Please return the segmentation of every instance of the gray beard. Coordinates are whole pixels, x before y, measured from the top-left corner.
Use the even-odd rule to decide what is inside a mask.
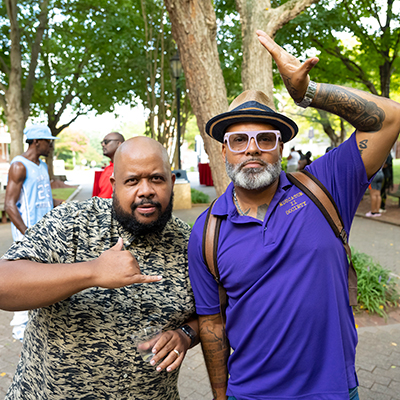
[[[236,165],[234,164],[230,164],[226,159],[226,168],[227,174],[235,186],[248,190],[258,190],[267,188],[278,178],[282,169],[281,166],[281,155],[278,161],[273,164],[266,163],[258,158],[253,158]],[[245,163],[250,161],[262,162],[262,166],[258,168],[243,168]]]

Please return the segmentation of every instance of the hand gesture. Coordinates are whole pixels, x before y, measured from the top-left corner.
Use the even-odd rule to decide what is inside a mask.
[[[267,50],[271,55],[275,62],[278,68],[285,85],[290,95],[295,102],[299,102],[303,99],[309,83],[310,79],[308,75],[309,71],[318,63],[319,59],[316,57],[309,58],[302,64],[298,59],[287,52],[274,41],[271,37],[261,30],[257,30],[256,33],[260,42]]]
[[[168,372],[175,370],[183,361],[187,351],[189,349],[191,341],[189,337],[179,329],[164,332],[153,348],[152,352],[155,354],[152,358],[150,363],[154,366],[161,360],[164,360],[156,367],[157,371],[160,371],[166,368]]]
[[[150,276],[142,275],[137,261],[129,251],[122,250],[123,248],[123,242],[122,238],[119,238],[117,244],[103,253],[95,260],[88,262],[92,265],[93,286],[97,286],[105,288],[117,288],[129,285],[135,283],[150,283],[160,281],[163,276]]]

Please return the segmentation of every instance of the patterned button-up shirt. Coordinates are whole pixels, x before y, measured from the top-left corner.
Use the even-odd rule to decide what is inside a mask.
[[[93,198],[87,201],[68,203],[53,210],[29,231],[21,242],[13,244],[3,258],[11,260],[26,259],[43,263],[69,263],[84,262],[96,258],[115,244],[120,236],[124,239],[125,248],[137,259],[142,273],[148,275],[163,275],[162,281],[148,284],[135,284],[117,289],[91,287],[50,306],[30,311],[30,318],[25,334],[22,353],[13,382],[5,399],[117,399],[121,400],[130,399],[179,399],[177,387],[178,370],[157,372],[155,368],[142,360],[135,348],[131,336],[139,328],[148,324],[159,324],[164,326],[164,330],[177,329],[194,311],[194,301],[187,270],[187,245],[190,229],[187,224],[175,217],[170,220],[162,232],[134,238],[112,217],[110,199]]]

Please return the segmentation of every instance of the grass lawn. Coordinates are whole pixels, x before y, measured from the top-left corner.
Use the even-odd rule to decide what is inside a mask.
[[[395,184],[399,184],[400,182],[400,159],[394,159],[393,162],[393,172],[394,176],[393,183]]]
[[[61,200],[67,200],[72,194],[76,189],[77,188],[54,188],[56,189],[52,189],[52,194],[53,198]]]

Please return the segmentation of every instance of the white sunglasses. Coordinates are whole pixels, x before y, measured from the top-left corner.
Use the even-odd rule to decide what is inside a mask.
[[[228,145],[229,150],[234,153],[238,153],[245,152],[248,148],[250,144],[251,139],[254,139],[257,147],[261,152],[266,152],[275,150],[277,146],[279,139],[281,139],[281,134],[279,130],[263,130],[261,131],[251,131],[231,132],[225,133],[224,140]]]

